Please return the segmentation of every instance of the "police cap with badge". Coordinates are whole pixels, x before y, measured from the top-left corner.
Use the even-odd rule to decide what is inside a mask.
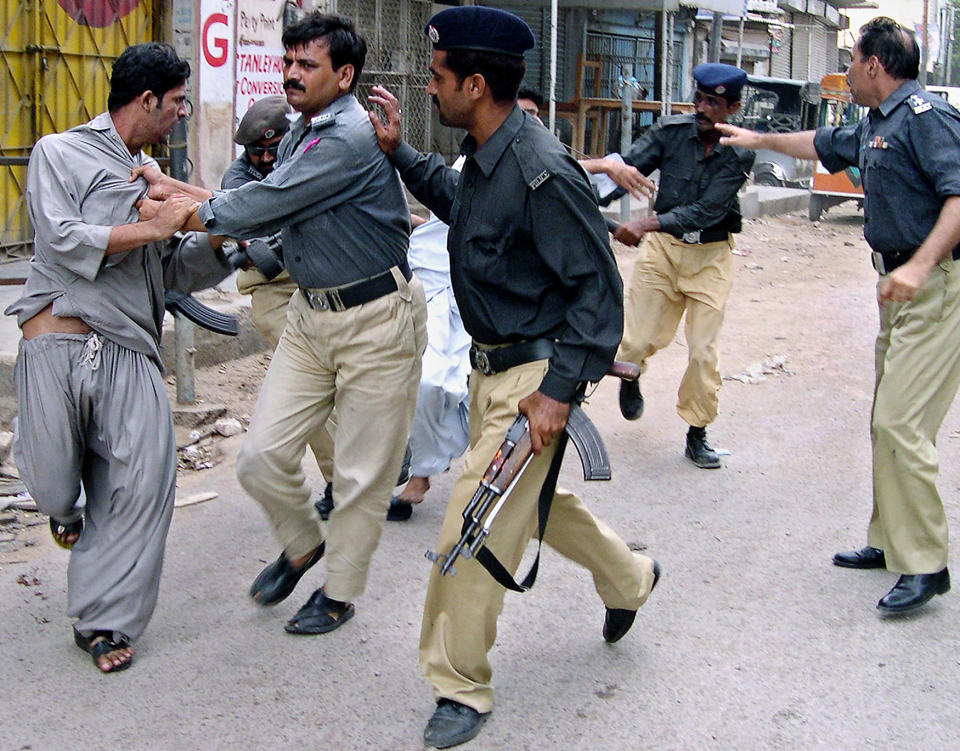
[[[263,98],[254,103],[247,111],[241,121],[234,137],[235,143],[245,146],[264,140],[268,140],[284,134],[289,126],[289,120],[287,114],[290,109],[285,96],[276,95]]]
[[[704,63],[694,67],[693,74],[698,90],[709,95],[722,97],[731,103],[740,101],[741,91],[747,80],[747,73],[741,69],[731,65],[720,63]]]
[[[525,52],[534,46],[535,38],[529,26],[520,18],[509,12],[485,6],[461,6],[448,8],[437,13],[430,19],[424,29],[435,50],[444,51],[456,49],[484,51],[522,58]]]

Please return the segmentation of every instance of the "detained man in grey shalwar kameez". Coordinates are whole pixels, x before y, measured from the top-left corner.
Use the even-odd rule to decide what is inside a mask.
[[[133,657],[128,642],[140,636],[152,614],[157,598],[165,541],[172,516],[176,474],[176,457],[170,406],[162,379],[159,343],[164,312],[164,287],[186,292],[213,285],[231,270],[203,234],[173,235],[196,204],[186,199],[151,221],[138,223],[137,203],[147,190],[143,180],[129,181],[134,167],[157,164],[140,150],[141,145],[159,141],[186,112],[184,91],[190,68],[167,45],[147,44],[128,49],[114,64],[109,111],[66,132],[43,137],[34,148],[28,168],[26,203],[35,234],[35,253],[22,297],[5,311],[16,315],[23,332],[15,372],[19,411],[13,448],[22,477],[39,508],[63,525],[83,518],[83,529],[72,548],[68,572],[68,614],[76,618],[77,641],[104,672],[125,668]],[[129,91],[131,79],[146,83],[147,91]],[[85,509],[76,508],[81,483],[86,495]],[[118,648],[95,651],[98,641]]]

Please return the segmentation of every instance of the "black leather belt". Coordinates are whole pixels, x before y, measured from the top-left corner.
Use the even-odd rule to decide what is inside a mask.
[[[396,280],[391,270],[361,281],[335,288],[315,289],[300,287],[301,292],[309,306],[315,310],[328,311],[326,310],[341,311],[366,303],[384,296],[398,289]],[[410,281],[412,274],[405,260],[399,267],[405,279]]]
[[[871,262],[876,271],[881,275],[886,275],[905,263],[910,259],[915,251],[891,252],[886,253],[874,251],[871,252]],[[953,260],[960,260],[960,246],[953,249],[952,254]]]
[[[469,354],[471,366],[488,376],[505,371],[515,366],[551,357],[554,350],[554,341],[547,339],[537,339],[495,348],[482,348],[475,345],[471,346]]]
[[[727,240],[729,235],[728,230],[711,229],[713,230],[700,230],[684,233],[680,239],[682,242],[690,244],[700,244]]]

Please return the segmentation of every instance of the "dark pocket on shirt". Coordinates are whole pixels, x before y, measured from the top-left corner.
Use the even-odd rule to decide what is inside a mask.
[[[662,171],[660,180],[659,193],[662,197],[669,199],[671,204],[677,200],[682,200],[693,177],[693,169],[685,168],[687,169],[676,169],[668,171]]]

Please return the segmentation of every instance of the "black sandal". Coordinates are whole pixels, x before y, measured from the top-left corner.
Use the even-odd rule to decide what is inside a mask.
[[[102,673],[110,673],[117,672],[127,669],[133,663],[133,655],[120,665],[112,666],[107,670],[102,670],[98,659],[114,651],[131,648],[132,644],[128,638],[121,634],[118,640],[113,640],[114,632],[110,631],[94,631],[88,638],[74,626],[74,638],[76,645],[84,651],[91,655],[94,664]]]
[[[49,520],[49,527],[55,543],[62,548],[67,550],[71,550],[76,541],[68,543],[63,540],[64,536],[76,534],[79,537],[83,530],[84,526],[83,519],[81,518],[71,522],[61,522],[51,516]]]

